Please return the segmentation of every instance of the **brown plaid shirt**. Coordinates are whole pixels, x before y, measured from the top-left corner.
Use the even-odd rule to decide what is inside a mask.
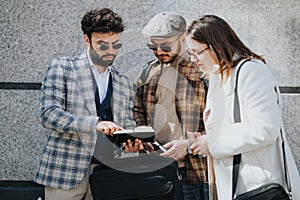
[[[184,131],[184,135],[185,139],[188,139],[187,134],[188,131],[193,132],[199,132],[204,133],[204,125],[202,116],[205,106],[205,93],[206,93],[203,79],[201,77],[202,75],[198,68],[186,59],[178,58],[171,63],[171,67],[176,68],[178,62],[178,74],[175,95],[176,113]],[[150,109],[155,105],[158,100],[156,95],[157,87],[160,76],[160,71],[152,76],[144,85],[139,75],[137,82],[137,89],[135,98],[134,111],[133,115],[137,125],[151,125]],[[201,159],[197,156],[187,154],[185,160],[185,164],[188,174],[188,180],[191,182],[207,182],[207,161],[205,157]],[[156,60],[151,63],[151,67],[156,66],[160,64],[158,60]]]

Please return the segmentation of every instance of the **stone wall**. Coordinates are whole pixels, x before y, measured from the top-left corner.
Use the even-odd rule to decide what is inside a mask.
[[[146,1],[130,0],[79,0],[49,1],[45,0],[35,1],[0,0],[1,7],[0,14],[0,30],[1,44],[0,53],[0,111],[1,115],[0,126],[0,180],[32,180],[34,172],[40,158],[43,146],[46,142],[49,131],[41,127],[38,117],[39,100],[41,93],[37,87],[42,82],[48,63],[56,57],[72,55],[79,53],[85,49],[80,25],[80,21],[84,13],[94,7],[108,7],[119,13],[124,19],[126,29],[122,36],[124,45],[120,51],[116,63],[120,70],[127,73],[134,80],[138,72],[146,61],[152,58],[151,52],[145,48],[147,40],[141,36],[141,31],[149,19],[159,12],[166,11],[174,11],[180,13],[187,19],[188,23],[200,16],[206,14],[212,14],[219,15],[231,24],[245,44],[249,46],[252,50],[264,56],[282,87],[292,88],[293,94],[282,94],[283,100],[283,114],[289,141],[299,169],[300,169],[300,131],[298,127],[300,108],[299,80],[300,74],[300,40],[299,36],[300,26],[299,2],[291,0],[216,0],[212,1],[194,0],[163,0],[150,0]],[[32,82],[34,86],[24,84]]]

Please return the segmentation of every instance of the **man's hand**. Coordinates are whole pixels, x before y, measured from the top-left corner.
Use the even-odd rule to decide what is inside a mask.
[[[176,160],[179,160],[184,157],[187,153],[187,148],[188,144],[187,140],[173,140],[170,142],[166,143],[166,144],[162,146],[167,149],[167,152],[160,154],[161,156],[170,157]]]
[[[127,143],[124,143],[125,151],[126,153],[133,152],[143,151],[144,149],[144,148],[143,144],[141,140],[136,138],[134,142],[134,145],[133,142],[129,139],[128,138]]]
[[[102,132],[106,135],[110,135],[113,136],[113,134],[115,131],[122,130],[122,128],[113,122],[109,121],[98,121],[97,125],[96,126],[96,131],[98,132]]]
[[[143,142],[144,147],[146,150],[146,151],[150,152],[154,152],[155,151],[154,147],[151,142]]]

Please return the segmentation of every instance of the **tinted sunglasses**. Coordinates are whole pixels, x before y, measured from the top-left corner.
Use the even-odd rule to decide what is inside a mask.
[[[103,51],[104,51],[108,50],[110,45],[108,44],[104,44],[100,45],[99,49]],[[122,43],[119,42],[119,43],[112,44],[112,48],[115,49],[120,49],[122,47]]]
[[[172,50],[172,48],[170,46],[166,45],[161,45],[151,44],[147,44],[148,48],[155,51],[159,48],[163,51],[166,52],[171,52]]]
[[[171,46],[177,41],[179,40],[182,35],[179,35],[179,37],[177,37],[177,39],[168,45],[161,45],[153,44],[149,43],[147,44],[148,48],[155,51],[159,48],[163,51],[166,52],[171,52],[172,50]]]

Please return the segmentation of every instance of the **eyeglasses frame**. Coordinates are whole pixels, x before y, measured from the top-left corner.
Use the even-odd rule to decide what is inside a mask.
[[[191,55],[197,56],[196,57],[201,55],[203,53],[209,49],[211,48],[208,46],[206,48],[198,52],[194,53],[192,49],[187,48],[187,52]]]

